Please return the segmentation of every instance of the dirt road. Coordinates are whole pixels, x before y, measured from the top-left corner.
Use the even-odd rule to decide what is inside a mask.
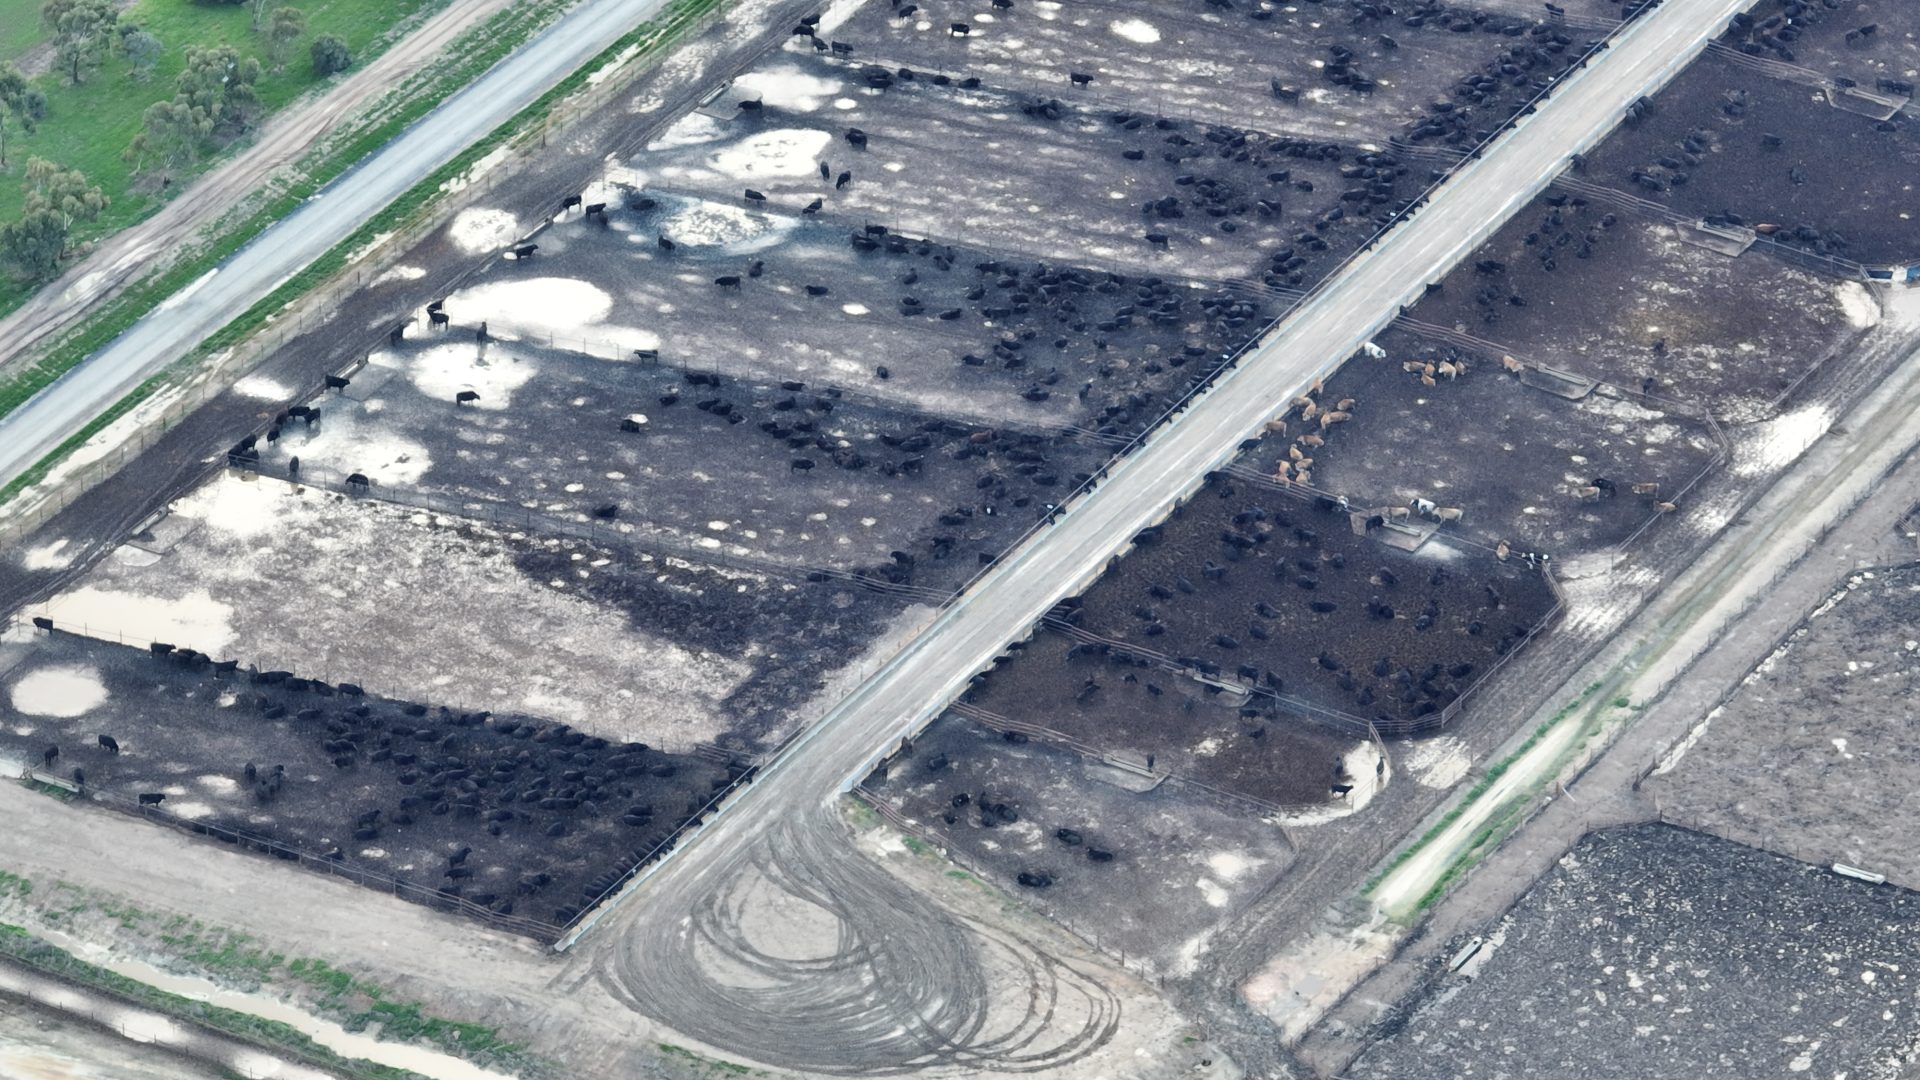
[[[383,95],[432,61],[459,35],[509,5],[510,0],[455,0],[373,61],[320,94],[274,114],[251,145],[195,181],[155,215],[103,240],[89,255],[0,321],[0,369],[7,367],[69,327],[79,326],[96,310],[145,275],[161,270],[201,231],[261,189],[276,172],[295,163],[345,119]]]

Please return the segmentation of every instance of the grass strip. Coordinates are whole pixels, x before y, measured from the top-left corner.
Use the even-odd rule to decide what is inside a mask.
[[[0,923],[0,957],[53,978],[93,990],[180,1020],[201,1026],[352,1080],[412,1080],[413,1072],[339,1055],[287,1024],[189,999],[84,961],[16,926]]]
[[[1601,682],[1595,682],[1548,720],[1543,722],[1509,755],[1488,767],[1481,779],[1434,825],[1411,844],[1401,850],[1361,888],[1360,895],[1370,895],[1386,877],[1416,855],[1456,821],[1503,776],[1511,766],[1601,688]],[[1443,875],[1442,882],[1450,881],[1470,860],[1463,857]],[[1490,823],[1476,834],[1476,840],[1468,852],[1479,850],[1494,823]],[[1436,895],[1431,889],[1415,909],[1424,908]]]

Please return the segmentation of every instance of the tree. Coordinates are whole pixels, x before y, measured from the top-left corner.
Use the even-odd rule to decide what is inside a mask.
[[[223,45],[215,47],[189,47],[186,67],[177,80],[178,97],[184,97],[187,104],[204,112],[212,120],[215,133],[241,133],[248,129],[262,108],[254,86],[262,73],[258,59],[243,56],[230,46]]]
[[[249,6],[251,10],[251,28],[258,33],[267,22],[268,16],[278,5],[281,0],[244,0]]]
[[[114,39],[118,20],[118,6],[111,0],[45,0],[41,9],[43,21],[54,33],[54,47],[58,65],[76,85],[83,82],[86,74],[98,66]]]
[[[120,28],[119,51],[129,62],[130,74],[136,81],[145,82],[150,78],[163,50],[162,43],[154,35],[139,27],[123,24]]]
[[[31,134],[39,117],[44,111],[44,99],[17,70],[10,66],[0,70],[0,169],[7,168],[6,145],[9,118],[23,130]]]
[[[306,33],[306,18],[303,11],[293,7],[282,7],[274,10],[267,34],[267,47],[268,55],[276,72],[284,69],[293,44],[299,38]]]
[[[56,163],[42,158],[29,158],[26,173],[26,192],[25,207],[28,211],[47,210],[58,215],[63,225],[70,228],[75,222],[95,220],[110,202],[98,186],[90,184],[82,172],[76,169],[64,169]]]
[[[54,163],[37,157],[29,160],[26,173],[24,212],[20,220],[0,227],[0,255],[35,279],[55,272],[66,253],[74,224],[95,219],[110,203],[99,187],[89,183],[80,171],[64,169]]]
[[[348,69],[352,63],[352,56],[346,44],[338,37],[324,33],[315,39],[310,50],[315,75],[322,78]]]
[[[151,163],[163,168],[196,162],[201,147],[213,134],[213,120],[190,105],[180,95],[171,100],[153,103],[144,113],[142,129],[124,153],[123,158],[133,164],[137,172],[145,172]]]
[[[220,136],[246,132],[261,110],[260,102],[254,87],[261,73],[258,60],[242,56],[229,46],[207,48],[189,47],[186,68],[179,76],[175,98],[152,105],[144,112],[142,129],[122,155],[141,172],[156,162],[161,167],[193,163],[207,143]]]
[[[37,279],[48,276],[57,268],[65,249],[68,232],[54,213],[43,211],[28,211],[19,221],[0,226],[0,255],[29,276]]]

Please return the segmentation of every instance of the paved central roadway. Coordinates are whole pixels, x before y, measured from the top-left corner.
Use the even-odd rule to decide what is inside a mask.
[[[759,839],[779,822],[816,813],[965,689],[968,679],[1055,603],[1084,589],[1139,530],[1155,524],[1210,471],[1225,466],[1282,406],[1354,353],[1361,344],[1544,188],[1577,152],[1586,152],[1613,128],[1633,101],[1666,84],[1750,0],[1670,0],[1641,19],[1482,156],[1462,169],[1375,250],[1356,259],[1186,411],[1118,465],[1109,478],[995,568],[756,778],[755,782],[674,854],[628,886],[628,901],[582,932],[622,939],[642,921],[683,919],[752,854]],[[621,949],[609,939],[592,951]]]
[[[483,136],[494,130],[633,28],[659,14],[668,0],[584,0],[563,18],[439,106],[290,215],[276,223],[200,281],[186,288],[108,345],[0,421],[0,488],[26,472],[92,419],[235,318],[351,234],[381,210]]]
[[[1633,101],[1660,88],[1695,56],[1750,0],[1667,0],[1632,26],[1476,161],[1461,169],[1415,214],[1343,271],[1192,405],[1116,467],[1109,478],[1002,562],[830,713],[673,855],[630,884],[628,901],[584,933],[619,935],[638,920],[670,918],[694,906],[775,822],[810,812],[861,778],[906,735],[943,710],[998,653],[1059,600],[1082,591],[1137,532],[1161,519],[1206,473],[1226,465],[1281,407],[1347,357],[1545,187],[1575,153],[1588,150],[1613,128]]]

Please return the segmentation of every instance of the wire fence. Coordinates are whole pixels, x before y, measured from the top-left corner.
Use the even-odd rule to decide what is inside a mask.
[[[162,376],[169,383],[70,455],[44,480],[0,506],[0,545],[11,544],[32,533],[155,444],[199,408],[227,392],[234,382],[295,339],[333,324],[335,312],[397,259],[439,228],[472,199],[429,198],[370,245],[351,256],[352,272],[340,272],[307,291],[238,343],[209,359],[176,366]],[[503,142],[456,190],[489,192],[518,177],[544,150],[550,128],[569,124],[625,91],[642,69],[634,63],[683,35],[697,34],[724,16],[724,3],[687,19],[678,11],[619,64],[627,76],[599,78],[555,104],[541,124],[522,129]],[[489,256],[456,280],[454,288],[481,272],[494,260]],[[371,338],[361,357],[347,367],[361,364],[383,334]],[[322,392],[324,384],[313,387],[309,396]]]

